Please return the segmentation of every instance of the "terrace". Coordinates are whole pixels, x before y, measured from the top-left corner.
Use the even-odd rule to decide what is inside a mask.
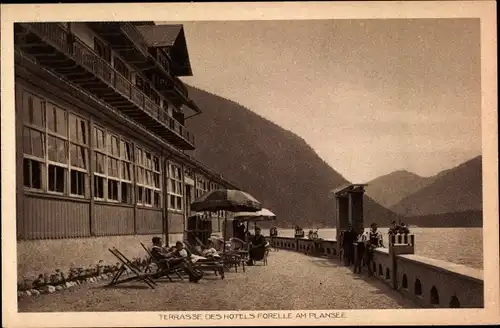
[[[261,310],[384,309],[414,308],[418,306],[394,292],[385,284],[377,279],[354,275],[351,270],[330,259],[313,257],[291,251],[281,250],[277,252],[271,252],[266,267],[259,263],[255,266],[246,268],[246,272],[232,270],[226,273],[224,280],[207,272],[206,277],[197,284],[188,283],[187,280],[170,282],[166,280],[159,282],[155,290],[149,289],[146,284],[136,283],[105,288],[107,281],[101,281],[94,284],[86,284],[51,294],[20,298],[19,303],[19,312],[109,311],[190,311]]]

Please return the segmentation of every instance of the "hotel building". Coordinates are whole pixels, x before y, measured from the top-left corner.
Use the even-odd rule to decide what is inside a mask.
[[[130,258],[146,256],[139,243],[149,244],[152,236],[161,236],[170,244],[185,237],[187,231],[197,229],[188,221],[190,201],[207,191],[219,188],[236,188],[233,184],[205,167],[188,154],[195,148],[194,133],[187,128],[188,118],[201,113],[200,107],[189,97],[188,90],[179,77],[192,75],[183,25],[156,25],[151,22],[74,22],[70,23],[15,23],[15,59],[17,240],[19,277],[76,266],[96,264],[100,260],[116,263],[108,248],[115,246]],[[213,231],[219,231],[225,212],[220,212],[212,222]]]

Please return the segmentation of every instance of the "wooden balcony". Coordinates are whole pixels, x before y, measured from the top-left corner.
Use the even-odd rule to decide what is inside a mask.
[[[183,126],[171,117],[128,80],[80,40],[71,35],[63,26],[57,23],[18,23],[15,28],[16,46],[26,53],[34,57],[42,65],[56,72],[67,79],[102,99],[140,123],[178,148],[185,150],[194,150],[194,136]]]
[[[126,22],[87,22],[86,24],[96,33],[105,40],[106,40],[111,47],[116,52],[129,63],[145,73],[149,72],[155,75],[159,73],[165,81],[161,84],[154,84],[162,93],[169,98],[173,98],[180,102],[188,104],[189,102],[187,89],[181,81],[171,74],[170,68],[160,63],[154,56],[155,49],[148,47],[143,37],[133,24]]]

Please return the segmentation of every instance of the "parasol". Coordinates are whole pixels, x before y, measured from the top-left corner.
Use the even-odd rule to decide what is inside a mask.
[[[199,211],[197,212],[205,211],[214,212],[222,210],[229,212],[256,212],[262,209],[261,203],[248,193],[239,190],[229,189],[219,189],[210,191],[204,194],[191,203],[190,207],[192,211]],[[225,246],[226,238],[226,230],[227,218],[225,218],[224,222],[223,241]]]
[[[191,210],[200,212],[203,211],[209,211],[213,212],[221,210],[232,212],[239,212],[243,211],[252,212],[258,211],[262,209],[261,203],[248,193],[239,190],[227,189],[218,189],[206,193],[191,203]]]

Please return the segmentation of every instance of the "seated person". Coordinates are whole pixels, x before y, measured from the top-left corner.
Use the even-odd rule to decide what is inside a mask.
[[[255,229],[255,235],[250,238],[249,247],[249,255],[250,259],[246,263],[250,266],[254,264],[254,261],[259,261],[263,259],[267,248],[268,244],[265,238],[261,233],[261,229],[257,226]]]
[[[185,248],[183,243],[181,241],[177,241],[176,244],[175,248],[173,252],[179,257],[186,259],[191,265],[191,263],[200,262],[212,262],[214,261],[214,257],[208,258],[203,256],[195,255],[197,254],[192,254],[189,250]]]
[[[214,246],[213,242],[210,240],[209,239],[207,246],[208,247],[202,247],[202,249],[201,254],[206,257],[208,258],[212,257],[216,258],[220,258],[220,256]]]
[[[401,227],[395,222],[397,221],[393,221],[391,225],[392,225],[389,230],[388,234],[391,235],[395,235],[399,233]]]
[[[202,274],[194,271],[191,265],[190,261],[187,260],[187,255],[186,257],[181,255],[177,247],[175,250],[171,249],[167,250],[162,246],[160,237],[153,237],[152,241],[153,245],[151,251],[152,256],[160,263],[167,263],[169,267],[179,266],[184,270],[189,277],[189,281],[196,283],[202,278]]]
[[[404,234],[409,234],[410,232],[408,226],[403,222],[401,222],[401,225],[399,229],[399,233]]]

